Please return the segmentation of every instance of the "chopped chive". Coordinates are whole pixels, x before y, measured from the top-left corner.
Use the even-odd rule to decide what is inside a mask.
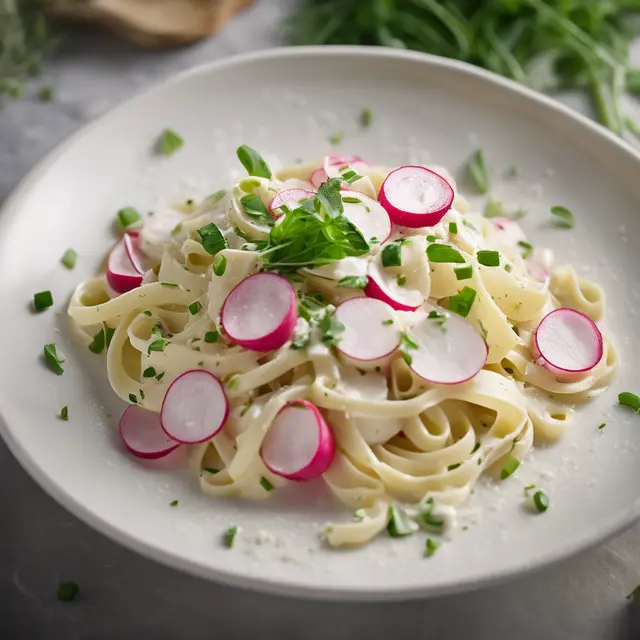
[[[426,237],[427,241],[432,243],[437,241],[438,239],[439,238],[435,235],[429,235]]]
[[[144,378],[148,378],[155,377],[156,375],[156,371],[154,367],[147,367],[143,372],[143,376]]]
[[[430,262],[439,263],[464,263],[465,261],[461,254],[453,247],[448,245],[434,243],[427,246],[426,253]]]
[[[500,478],[503,480],[507,478],[513,474],[520,465],[520,461],[516,458],[511,456],[505,461],[500,473]]]
[[[570,210],[565,207],[561,206],[551,206],[551,212],[556,218],[555,222],[555,226],[559,228],[573,228],[574,224],[574,214]]]
[[[393,324],[393,319],[389,319],[382,322],[383,325],[389,325]]]
[[[204,338],[205,343],[216,343],[218,340],[219,335],[217,331],[213,330],[215,331],[209,331],[205,333]]]
[[[528,496],[530,491],[534,489],[535,489],[536,485],[535,484],[531,484],[524,487],[524,492],[526,496]]]
[[[69,415],[68,406],[63,406],[60,412],[60,418],[64,421],[68,421],[69,417]]]
[[[389,505],[387,531],[391,537],[403,537],[412,534],[414,531],[414,524],[403,509],[396,505]]]
[[[120,209],[117,213],[117,219],[120,226],[125,230],[138,225],[141,221],[142,217],[136,209],[132,207],[127,207]]]
[[[471,452],[472,454],[474,453],[480,448],[481,444],[478,442],[476,442]]]
[[[150,317],[152,316],[152,312],[150,310],[146,310],[142,312],[142,313],[147,316]]]
[[[500,265],[500,255],[498,251],[481,250],[477,252],[476,256],[479,263],[484,266],[491,267],[496,267]]]
[[[219,277],[223,276],[226,270],[227,262],[226,258],[223,254],[217,258],[213,266],[213,271],[215,275]]]
[[[260,480],[260,484],[265,491],[270,492],[274,490],[274,486],[273,485],[268,479],[263,476],[262,476]]]
[[[59,583],[57,591],[57,599],[64,602],[73,601],[79,591],[79,587],[77,583],[69,581],[71,582],[63,582]]]
[[[440,547],[440,543],[430,538],[426,538],[426,543],[424,555],[426,557],[432,557]]]
[[[195,301],[188,306],[189,311],[191,315],[197,315],[201,309],[202,307],[201,303],[199,301]]]
[[[210,223],[196,230],[200,237],[203,247],[210,255],[215,255],[220,251],[228,246],[227,242],[219,228],[214,223]]]
[[[328,139],[330,143],[331,144],[335,146],[341,143],[344,137],[344,133],[342,132],[336,132],[330,135],[329,134]]]
[[[153,351],[159,352],[163,352],[169,341],[165,339],[158,339],[151,342],[148,347],[148,355]]]
[[[156,144],[156,152],[163,155],[170,156],[181,148],[184,144],[184,140],[174,131],[170,129],[165,129],[161,134]]]
[[[547,495],[544,491],[539,490],[534,494],[533,498],[536,509],[541,513],[545,512],[548,508],[550,503],[549,504],[549,499]]]
[[[453,312],[463,317],[467,316],[476,298],[476,292],[473,288],[465,287],[458,294],[449,297],[449,309]]]
[[[473,270],[471,265],[467,265],[463,267],[454,268],[454,272],[458,281],[472,278],[473,274]]]
[[[347,276],[339,279],[337,287],[340,288],[365,289],[368,283],[368,278],[365,276]]]
[[[457,463],[450,465],[447,467],[448,471],[452,471],[460,467],[461,465],[461,463]]]
[[[353,184],[356,181],[362,179],[363,176],[360,175],[351,169],[341,173],[341,178],[349,184]]]
[[[605,428],[607,423],[606,422],[602,422],[598,427],[599,430],[600,428],[600,430],[604,428]]]
[[[472,183],[480,194],[485,194],[488,192],[490,185],[490,181],[483,152],[481,149],[477,149],[471,155],[467,163],[467,171]]]
[[[163,286],[169,288],[178,288],[179,286],[178,284],[167,282],[160,282],[161,286]]]
[[[481,320],[479,319],[477,320],[481,333],[482,334],[484,339],[486,340],[488,333]]]
[[[179,502],[177,499],[170,502],[170,506],[173,507],[174,507],[178,506]]]
[[[53,305],[53,299],[51,291],[46,290],[41,292],[35,293],[33,299],[34,307],[37,311],[41,311]]]
[[[411,366],[411,365],[413,361],[412,357],[409,353],[403,352],[401,352],[402,354],[403,359],[407,365]]]
[[[204,469],[203,470],[210,474],[214,475],[220,472],[220,470],[216,468],[212,467],[204,467]]]
[[[419,345],[410,337],[405,333],[402,337],[402,341],[403,345],[402,346],[409,349],[417,350],[419,349]]]
[[[145,393],[143,389],[141,387],[139,390],[140,397],[143,401],[145,398]]]
[[[156,381],[158,381],[158,382],[164,377],[165,373],[166,372],[162,372],[155,376]]]
[[[272,174],[267,164],[257,151],[246,145],[243,145],[237,148],[237,157],[245,168],[250,176],[260,177],[270,179]]]
[[[625,406],[631,409],[637,413],[640,413],[640,397],[630,392],[623,392],[618,395],[618,400],[620,405]]]
[[[61,358],[57,353],[57,346],[53,343],[44,346],[44,354],[45,360],[47,365],[50,370],[58,375],[62,375],[65,370],[61,367],[61,363],[64,362],[64,358]]]
[[[104,350],[106,343],[106,338],[104,326],[94,337],[92,342],[88,346],[89,350],[96,354],[101,354]]]
[[[458,232],[458,227],[456,222],[452,222],[448,224],[449,232],[449,233],[453,234],[457,234]]]
[[[403,286],[405,285],[407,280],[406,276],[402,275],[398,275],[396,281],[398,286]]]
[[[223,536],[223,540],[224,546],[228,548],[232,548],[234,543],[235,538],[238,532],[238,526],[234,525],[226,530]]]
[[[381,259],[383,267],[388,267],[401,266],[402,262],[401,253],[401,243],[398,242],[394,242],[384,247],[381,254]]]
[[[373,120],[373,116],[372,112],[370,108],[364,108],[361,112],[359,120],[360,124],[363,128],[370,128]]]
[[[130,402],[134,404],[138,404],[138,401],[136,395],[132,393],[131,392],[128,396]]]
[[[71,270],[75,268],[77,260],[78,255],[76,251],[72,249],[67,249],[63,255],[61,259],[61,263],[67,268]]]
[[[363,202],[359,199],[354,197],[352,197],[347,196],[342,198],[344,204],[345,203],[360,204]]]
[[[513,268],[512,265],[507,263],[507,264],[504,265],[504,270],[508,273],[512,272]]]
[[[519,241],[518,244],[523,250],[522,255],[523,258],[526,259],[530,256],[534,248],[533,245],[528,242],[524,241]]]
[[[106,345],[107,349],[109,348],[110,344],[115,333],[115,329],[107,326],[105,324],[105,329]]]

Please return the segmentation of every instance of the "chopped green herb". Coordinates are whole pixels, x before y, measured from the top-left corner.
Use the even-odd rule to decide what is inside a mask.
[[[469,177],[476,189],[481,194],[486,194],[490,187],[490,181],[483,152],[481,149],[476,149],[471,155],[467,163],[467,169]]]
[[[428,242],[433,243],[431,242],[436,242],[438,239],[439,238],[435,235],[428,235],[426,238]]]
[[[344,137],[344,133],[342,132],[336,132],[330,135],[329,134],[328,139],[331,144],[335,146],[341,143]]]
[[[260,484],[265,491],[270,492],[274,490],[274,487],[272,483],[266,478],[262,476],[260,480]]]
[[[456,278],[458,281],[472,278],[473,274],[473,270],[471,265],[467,265],[463,267],[454,268],[454,271]]]
[[[402,337],[402,342],[401,349],[408,349],[419,350],[419,345],[414,340],[405,333]]]
[[[178,506],[179,502],[178,500],[173,500],[170,504],[171,507],[175,507]]]
[[[34,294],[34,300],[33,298],[34,307],[37,311],[41,311],[53,305],[53,299],[51,291],[46,291],[39,292]]]
[[[426,538],[426,545],[424,555],[426,557],[432,557],[440,547],[440,543],[430,538]]]
[[[138,226],[142,221],[142,217],[136,209],[132,207],[126,207],[121,209],[117,213],[117,219],[120,226],[125,230],[134,227]]]
[[[349,169],[341,173],[341,178],[350,185],[359,180],[363,178],[363,176],[359,175],[353,169]],[[344,203],[344,198],[343,201]]]
[[[160,282],[161,286],[163,286],[169,288],[178,288],[179,286],[179,285],[175,283],[165,282]]]
[[[435,310],[431,310],[428,315],[428,319],[446,319],[446,315],[441,312]]]
[[[92,342],[88,346],[89,350],[96,354],[101,354],[105,348],[106,342],[106,336],[104,327],[97,333],[95,335]]]
[[[204,249],[211,255],[215,255],[220,251],[228,247],[227,242],[220,230],[214,223],[210,223],[200,228],[197,231],[200,237]]]
[[[260,181],[256,179],[252,178],[248,178],[243,180],[239,182],[239,186],[241,190],[248,194],[253,194],[255,188],[260,187]]]
[[[381,259],[383,267],[388,267],[401,266],[402,262],[401,253],[401,242],[393,242],[384,247],[381,254]]]
[[[161,134],[156,144],[156,152],[160,154],[168,156],[171,155],[177,151],[183,146],[184,142],[182,138],[177,133],[170,129],[165,129]]]
[[[138,404],[138,401],[136,395],[132,393],[131,392],[128,396],[130,402],[134,404]]]
[[[232,548],[234,543],[235,538],[238,532],[238,526],[232,526],[225,531],[223,536],[223,540],[224,546],[228,548]]]
[[[246,215],[254,219],[256,223],[263,227],[272,227],[274,224],[274,220],[260,196],[251,194],[241,197],[240,202]]]
[[[77,583],[73,582],[62,582],[58,584],[57,595],[57,600],[66,602],[73,601],[79,591],[79,587]]]
[[[524,492],[526,496],[528,496],[530,491],[534,489],[535,489],[536,485],[535,484],[531,484],[524,487]]]
[[[389,505],[387,531],[391,537],[403,537],[412,534],[415,528],[414,524],[403,509],[397,505]]]
[[[457,234],[458,232],[458,227],[456,222],[452,222],[448,224],[449,232],[449,233],[453,234]]]
[[[150,317],[152,316],[152,312],[150,310],[146,310],[142,312],[142,313],[147,316]]]
[[[485,340],[486,340],[488,333],[481,320],[479,319],[477,320],[482,335]]]
[[[172,236],[178,235],[181,231],[183,227],[183,225],[180,221],[170,232]]]
[[[477,252],[476,256],[479,263],[484,266],[491,267],[496,267],[500,265],[500,255],[498,251],[483,250]]]
[[[159,352],[163,352],[169,341],[165,339],[158,339],[151,342],[148,347],[148,355],[153,351]]]
[[[44,346],[44,353],[45,361],[47,365],[50,370],[58,375],[62,375],[64,371],[60,364],[64,362],[64,358],[61,358],[57,353],[57,349],[56,345],[52,343]]]
[[[237,148],[237,154],[238,158],[247,171],[249,175],[270,179],[272,174],[267,164],[257,151],[245,145],[243,145]]]
[[[480,448],[481,444],[478,442],[476,442],[471,452],[472,454],[474,453]]]
[[[44,86],[39,90],[38,96],[41,102],[50,102],[53,98],[53,91],[52,87],[48,86]]]
[[[618,401],[620,405],[625,406],[631,409],[637,413],[640,413],[640,397],[630,392],[623,392],[618,395]]]
[[[600,428],[600,430],[604,428],[605,428],[607,423],[606,422],[602,422],[598,427],[599,430]]]
[[[226,270],[227,262],[227,258],[223,255],[219,255],[216,259],[213,265],[213,271],[215,275],[219,277],[223,276]]]
[[[68,406],[63,406],[60,412],[60,418],[64,421],[68,421],[69,417],[69,415]]]
[[[410,354],[403,351],[401,352],[403,359],[407,365],[411,366],[411,365],[413,361],[412,357]]]
[[[326,314],[318,326],[322,332],[322,341],[325,345],[332,346],[336,346],[341,339],[341,335],[345,328],[344,324],[338,321],[334,315],[330,314]]]
[[[226,194],[226,190],[221,189],[208,196],[206,199],[207,200],[212,203],[215,203],[222,199]]]
[[[527,212],[521,208],[509,213],[505,208],[503,204],[491,198],[485,207],[484,214],[485,218],[504,218],[512,220],[518,220],[526,216]]]
[[[467,316],[476,298],[476,292],[473,288],[465,287],[458,294],[449,297],[449,309],[453,312],[463,317]]]
[[[382,322],[383,325],[389,325],[393,324],[393,319],[389,319]]]
[[[406,276],[402,275],[398,275],[396,281],[398,286],[403,286],[405,285],[407,280]]]
[[[359,508],[361,509],[357,509],[354,513],[354,518],[359,521],[362,521],[366,516],[366,510],[363,508]]]
[[[204,467],[204,471],[213,475],[214,475],[220,472],[220,470],[216,468],[210,467]]]
[[[533,245],[528,242],[524,241],[519,241],[518,244],[523,250],[522,252],[522,256],[525,260],[526,259],[530,256],[534,249]]]
[[[507,478],[513,474],[520,465],[520,461],[515,457],[509,456],[505,462],[501,470],[500,474],[500,478],[503,480]]]
[[[512,272],[513,268],[512,265],[507,263],[507,264],[504,265],[504,270],[509,273]]]
[[[362,127],[365,128],[370,128],[373,120],[373,116],[372,112],[370,108],[364,108],[361,112],[359,120]]]
[[[71,270],[75,268],[77,260],[78,255],[76,251],[72,249],[67,249],[63,255],[61,259],[61,263],[67,268]]]
[[[365,276],[347,276],[342,278],[338,282],[338,288],[365,289],[368,283],[368,278]]]
[[[465,261],[461,254],[454,247],[443,244],[434,243],[427,246],[426,253],[430,262],[439,263],[464,263]]]
[[[433,511],[436,506],[433,497],[429,497],[420,503],[420,521],[424,524],[437,530],[441,530],[444,525],[444,519],[433,514]]]
[[[205,343],[216,343],[218,340],[219,335],[217,331],[213,330],[215,331],[209,331],[205,333],[204,338]]]
[[[360,204],[363,202],[359,199],[354,197],[346,196],[342,196],[343,203],[356,204]]]
[[[201,309],[202,307],[201,303],[199,301],[195,301],[188,306],[189,311],[191,315],[197,315]]]
[[[461,463],[457,463],[450,465],[447,467],[448,471],[452,471],[460,467],[461,465]]]
[[[561,206],[551,206],[551,212],[556,218],[555,222],[555,226],[559,228],[573,228],[574,224],[574,214],[570,210],[565,207]]]
[[[162,372],[155,376],[156,381],[158,381],[158,382],[164,377],[165,373],[166,372]]]
[[[143,388],[139,389],[140,398],[143,400],[145,399],[145,393],[143,389],[141,389]]]
[[[534,494],[533,498],[536,509],[541,513],[545,512],[549,506],[549,499],[546,493],[540,490]]]
[[[149,378],[157,376],[156,375],[156,371],[154,367],[149,367],[144,369],[143,373],[143,377],[145,378]]]

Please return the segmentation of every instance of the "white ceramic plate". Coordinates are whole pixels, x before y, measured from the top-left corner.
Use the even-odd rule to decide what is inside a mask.
[[[625,527],[638,516],[640,418],[615,406],[618,390],[640,391],[640,342],[637,337],[640,260],[636,245],[640,234],[640,157],[613,136],[552,101],[472,67],[419,54],[364,48],[301,48],[252,54],[195,69],[135,98],[79,132],[44,161],[26,178],[5,206],[0,219],[0,406],[2,435],[23,466],[55,499],[101,532],[154,559],[212,579],[296,595],[341,598],[407,598],[460,590],[512,576],[572,554]],[[524,224],[534,243],[549,246],[604,285],[609,297],[607,323],[621,351],[622,367],[614,386],[579,415],[563,442],[547,450],[536,449],[513,478],[497,486],[481,483],[462,521],[471,525],[430,559],[422,559],[423,536],[400,540],[381,536],[374,544],[354,551],[324,550],[317,536],[319,525],[331,516],[349,518],[348,512],[330,503],[321,484],[294,488],[262,504],[213,500],[202,495],[193,476],[168,464],[142,465],[122,451],[115,429],[123,406],[107,385],[104,359],[75,344],[64,309],[74,285],[96,272],[113,239],[111,224],[117,209],[130,204],[146,211],[160,200],[210,192],[227,185],[232,172],[240,169],[233,150],[243,142],[285,162],[320,157],[331,150],[327,135],[339,131],[346,133],[340,149],[386,165],[428,160],[457,168],[477,145],[483,147],[496,181],[496,195],[530,210]],[[156,137],[167,126],[183,135],[186,147],[170,158],[156,158],[149,152]],[[533,515],[523,508],[522,486],[533,482],[547,490],[552,506],[545,515]],[[42,345],[56,341],[68,356],[63,377],[56,377],[41,364]],[[576,213],[576,228],[571,231],[554,230],[549,223],[549,206],[562,203]],[[56,309],[33,315],[28,308],[32,293],[51,288]],[[233,551],[220,545],[221,532],[234,523],[243,527]],[[76,270],[67,272],[58,262],[66,247],[74,247],[80,254]],[[360,131],[356,118],[364,106],[374,110],[374,127]],[[497,177],[512,164],[520,169],[520,178],[502,186]],[[69,405],[69,423],[55,417],[62,406]]]

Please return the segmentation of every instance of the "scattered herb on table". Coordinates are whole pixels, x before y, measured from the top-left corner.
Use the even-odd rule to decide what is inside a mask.
[[[627,407],[631,409],[637,413],[640,413],[640,397],[630,392],[623,392],[618,395],[618,400],[620,405]]]
[[[156,152],[162,155],[170,156],[184,146],[184,139],[174,131],[170,129],[165,129],[158,138],[156,145]]]
[[[34,297],[33,301],[34,307],[37,311],[41,311],[53,305],[53,298],[51,292],[47,290],[34,294]]]
[[[60,582],[58,586],[57,593],[57,600],[67,602],[74,600],[79,591],[79,587],[77,583],[70,581],[68,582]]]
[[[61,263],[67,268],[71,270],[75,268],[77,260],[78,255],[76,251],[72,249],[67,249],[63,255],[61,259]]]
[[[551,212],[555,217],[555,226],[559,228],[564,228],[568,229],[573,228],[574,224],[574,214],[570,210],[565,207],[561,206],[551,206]]]

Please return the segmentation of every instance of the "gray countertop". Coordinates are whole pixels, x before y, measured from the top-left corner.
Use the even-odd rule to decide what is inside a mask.
[[[115,544],[67,513],[29,478],[0,441],[0,596],[0,638],[57,638],[94,640],[200,638],[271,638],[286,639],[411,638],[554,640],[611,640],[640,638],[640,624],[625,596],[640,582],[639,526],[607,544],[529,577],[474,593],[431,600],[390,604],[334,604],[290,600],[207,583],[151,562]],[[70,53],[61,53],[48,65],[44,82],[56,87],[53,103],[44,105],[35,98],[8,103],[0,113],[0,203],[20,178],[52,147],[83,124],[144,87],[190,66],[249,50],[276,45],[278,24],[294,0],[258,0],[252,8],[240,15],[211,40],[183,49],[157,53],[146,52],[99,34],[80,33]],[[58,580],[76,580],[82,591],[73,603],[57,602],[56,591]]]

